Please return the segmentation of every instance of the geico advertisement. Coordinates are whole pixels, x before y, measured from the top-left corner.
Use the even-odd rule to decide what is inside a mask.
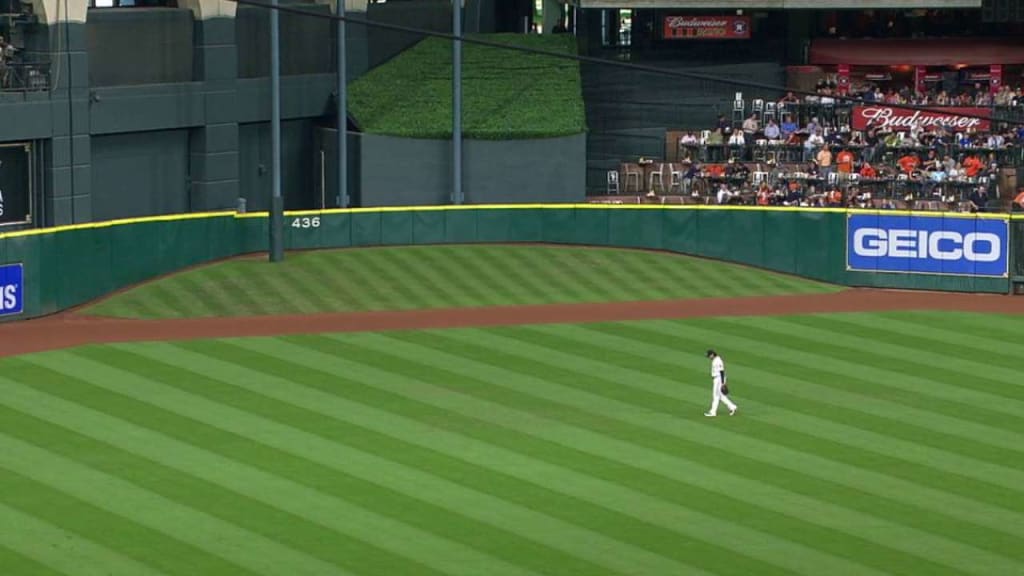
[[[18,263],[0,266],[0,316],[4,315],[19,314],[23,311],[24,303],[23,291],[24,287],[23,283],[24,279],[22,264]]]
[[[849,270],[1006,277],[1008,272],[1008,223],[1004,220],[973,218],[854,214],[848,217],[847,246],[847,266]]]

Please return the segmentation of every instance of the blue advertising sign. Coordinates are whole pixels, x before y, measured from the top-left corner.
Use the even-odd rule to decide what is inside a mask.
[[[20,263],[0,266],[0,316],[19,314],[23,311],[24,303],[23,265]]]
[[[847,270],[874,272],[891,272],[1006,277],[1008,273],[1008,221],[999,219],[883,214],[851,214],[848,218],[847,243]]]

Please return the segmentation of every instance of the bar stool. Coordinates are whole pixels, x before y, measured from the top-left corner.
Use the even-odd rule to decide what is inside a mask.
[[[639,193],[642,185],[642,170],[637,166],[627,164],[624,168],[624,190],[627,194],[630,190],[631,179],[635,181],[635,190]]]
[[[609,195],[617,195],[619,192],[619,172],[616,170],[609,170],[607,173],[607,186],[606,193]]]
[[[652,168],[649,174],[648,187],[649,192],[654,190],[655,177],[658,177],[658,187],[659,191],[664,192],[664,183],[663,178],[665,163],[658,163],[656,168]]]

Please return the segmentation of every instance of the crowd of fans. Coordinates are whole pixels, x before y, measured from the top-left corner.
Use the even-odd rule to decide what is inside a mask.
[[[1024,165],[1024,124],[1011,125],[993,120],[987,133],[971,129],[957,132],[938,123],[902,130],[877,127],[854,131],[851,121],[852,108],[836,97],[835,84],[820,83],[815,95],[799,98],[790,93],[777,102],[761,106],[741,121],[720,116],[716,125],[709,130],[683,133],[678,142],[678,162],[656,171],[657,177],[644,181],[648,197],[677,191],[686,201],[725,204],[898,208],[976,211],[1003,209],[998,185],[1002,167]],[[883,91],[878,86],[864,86],[850,95],[875,103],[1000,108],[1020,109],[1024,102],[1020,88],[1003,87],[993,95],[987,86],[978,85],[955,95],[938,90],[918,95],[909,89]],[[1024,201],[1014,190],[1004,190],[1003,197]]]

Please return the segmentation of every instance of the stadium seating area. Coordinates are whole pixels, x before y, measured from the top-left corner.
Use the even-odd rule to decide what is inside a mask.
[[[1024,116],[1024,99],[1020,88],[1002,87],[994,93],[981,85],[954,95],[940,91],[917,94],[908,88],[883,90],[873,84],[855,88],[851,94],[864,102],[852,106],[836,98],[835,85],[822,82],[816,94],[799,98],[790,93],[779,100],[736,101],[731,119],[722,114],[716,125],[700,132],[667,131],[665,158],[642,158],[622,163],[620,170],[608,172],[607,197],[593,199],[602,202],[636,202],[904,208],[928,210],[989,211],[1006,210],[1017,191],[1016,166],[1024,163],[1024,128],[1010,126],[1007,122]],[[929,106],[924,112],[900,107]],[[947,106],[948,115],[937,113]]]

